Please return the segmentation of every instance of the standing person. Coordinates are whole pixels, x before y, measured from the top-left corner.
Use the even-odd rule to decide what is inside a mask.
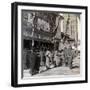
[[[35,74],[35,69],[36,57],[35,52],[34,54],[33,50],[32,48],[30,53],[29,51],[29,56],[30,68],[30,72],[31,76]]]
[[[45,67],[44,66],[44,51],[41,47],[39,54],[40,58],[40,63],[39,72],[40,74],[43,70],[44,72]]]
[[[51,67],[55,66],[54,65],[54,60],[53,62],[54,56],[54,52],[55,51],[51,50],[50,60],[51,64]]]
[[[41,47],[40,54],[40,66],[43,66],[44,64],[44,52],[42,48]]]
[[[66,41],[65,43],[64,54],[64,60],[65,66],[69,66],[69,68],[72,68],[72,51],[70,43]]]
[[[50,50],[49,56],[50,58],[50,68],[53,68],[54,66],[53,58],[54,56],[53,50]]]
[[[34,66],[35,73],[38,73],[39,72],[40,64],[40,56],[38,52],[36,52],[35,55],[35,68]]]
[[[59,66],[60,64],[60,59],[58,50],[55,50],[54,54],[54,58],[55,66]]]
[[[67,50],[68,52],[67,47],[65,42],[64,53],[64,65],[67,66],[67,65],[68,60],[67,62],[68,54]]]
[[[45,54],[46,60],[46,68],[49,69],[50,67],[50,53],[49,49],[47,49]]]
[[[71,44],[69,42],[68,51],[68,59],[69,57],[68,64],[69,68],[72,69],[72,65],[73,55]]]

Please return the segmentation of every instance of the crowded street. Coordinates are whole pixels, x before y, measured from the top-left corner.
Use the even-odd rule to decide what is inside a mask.
[[[79,28],[80,30],[79,24],[80,22],[79,17],[79,13],[78,15],[74,14],[67,14],[56,12],[34,12],[22,10],[22,31],[23,29],[22,36],[23,40],[22,41],[23,45],[21,46],[23,47],[22,50],[22,78],[34,77],[39,76],[45,76],[62,75],[75,75],[80,74],[80,45]]]
[[[58,75],[76,75],[80,74],[80,65],[79,64],[80,60],[80,56],[78,55],[77,57],[73,59],[73,68],[71,69],[68,68],[70,67],[63,66],[51,68],[51,69],[43,71],[43,72],[33,75],[32,77],[41,76],[45,76]],[[31,77],[29,72],[29,68],[28,70],[24,70],[24,78],[28,78]]]

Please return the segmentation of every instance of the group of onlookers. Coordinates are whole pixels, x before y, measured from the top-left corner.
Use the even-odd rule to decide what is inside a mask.
[[[39,52],[35,52],[32,48],[28,53],[29,54],[27,54],[30,65],[30,75],[34,75],[36,73],[40,73],[42,71],[48,70],[48,69],[60,66],[67,66],[71,69],[72,69],[72,65],[73,59],[75,55],[73,54],[75,54],[72,49],[72,45],[68,42],[66,41],[64,44],[64,48],[60,50],[57,49],[55,50],[52,49],[51,51],[50,48],[47,48],[45,51],[42,47]]]

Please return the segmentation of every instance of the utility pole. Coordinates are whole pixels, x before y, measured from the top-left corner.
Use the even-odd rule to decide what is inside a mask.
[[[76,46],[77,48],[78,40],[78,23],[77,19],[78,17],[76,15]]]
[[[34,25],[35,13],[33,16],[33,20],[32,31],[32,48],[34,45],[34,33],[35,25]]]

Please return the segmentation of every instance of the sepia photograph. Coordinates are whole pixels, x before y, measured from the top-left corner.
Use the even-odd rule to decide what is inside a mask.
[[[85,73],[87,61],[85,60],[86,58],[85,54],[86,52],[85,50],[86,46],[85,41],[86,43],[86,36],[85,32],[87,31],[86,19],[86,7],[72,6],[68,6],[64,7],[63,5],[56,5],[58,7],[55,7],[55,5],[51,5],[52,6],[45,4],[41,4],[41,6],[37,4],[27,4],[21,3],[23,4],[18,3],[14,3],[14,6],[15,4],[17,8],[16,9],[14,12],[16,12],[15,19],[16,17],[16,20],[14,19],[16,23],[16,28],[13,30],[17,30],[17,44],[16,44],[18,48],[16,48],[17,56],[16,60],[17,59],[16,63],[17,67],[15,65],[16,70],[14,75],[13,77],[14,79],[16,74],[17,81],[16,79],[15,79],[18,85],[33,85],[37,83],[42,85],[43,84],[45,83],[47,86],[50,82],[51,84],[57,82],[58,84],[60,83],[67,82],[65,83],[76,82],[81,82],[86,81],[86,73]]]
[[[22,22],[21,20],[22,26],[22,65],[23,63],[22,68],[23,68],[22,73],[22,78],[26,77],[43,76],[63,75],[73,75],[80,74],[80,20],[80,14],[76,13],[75,14],[71,13],[49,12],[45,11],[38,11],[22,10]]]

